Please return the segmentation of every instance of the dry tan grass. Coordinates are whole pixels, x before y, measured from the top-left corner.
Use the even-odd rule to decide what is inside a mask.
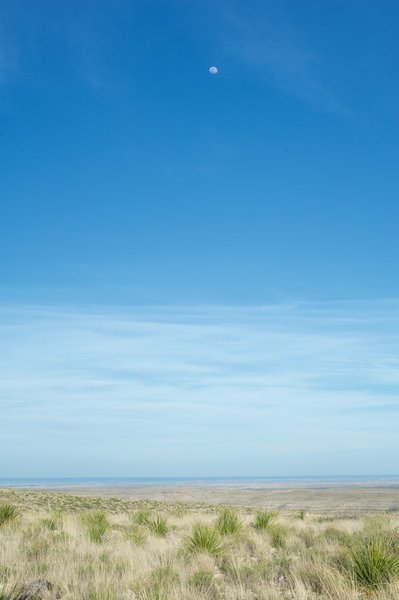
[[[79,497],[61,494],[28,491],[0,490],[0,504],[10,503],[19,508],[20,515],[0,525],[0,600],[11,600],[10,590],[43,578],[55,586],[47,595],[48,599],[59,597],[66,600],[167,600],[187,599],[230,600],[302,600],[321,599],[352,600],[364,598],[399,599],[399,583],[395,578],[374,590],[357,582],[348,566],[347,558],[355,545],[363,539],[382,534],[389,535],[394,544],[393,553],[399,549],[399,517],[395,515],[348,518],[324,518],[310,513],[299,519],[298,512],[279,514],[263,529],[255,528],[256,510],[246,508],[237,509],[241,526],[234,535],[224,535],[219,522],[220,508],[201,504],[179,504],[143,501],[135,502],[109,498]],[[187,541],[199,522],[214,531],[222,550],[214,553],[205,546],[194,551]],[[165,519],[169,528],[159,529],[153,524],[157,517]],[[93,536],[90,528],[97,518],[102,535]]]

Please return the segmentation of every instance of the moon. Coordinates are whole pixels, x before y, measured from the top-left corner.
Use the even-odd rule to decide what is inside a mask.
[[[215,66],[211,66],[209,69],[209,73],[213,75],[216,75],[218,72],[218,68]]]

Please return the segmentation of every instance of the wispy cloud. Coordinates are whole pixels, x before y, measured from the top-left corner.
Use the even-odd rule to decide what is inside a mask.
[[[318,74],[322,66],[322,58],[314,42],[301,28],[297,19],[291,13],[285,3],[274,4],[260,3],[258,7],[240,3],[222,2],[215,5],[212,9],[212,18],[218,22],[216,26],[210,26],[223,53],[235,59],[242,65],[256,70],[266,78],[272,86],[279,88],[320,110],[343,113],[344,109],[332,89],[319,79]]]
[[[10,74],[16,69],[17,61],[17,57],[16,46],[14,42],[10,37],[4,30],[4,24],[0,23],[0,87],[6,84],[8,80]],[[0,12],[0,18],[1,16],[1,10]]]
[[[0,426],[2,435],[26,436],[28,431],[52,432],[62,438],[73,433],[82,445],[85,435],[109,435],[117,446],[130,429],[132,436],[131,446],[169,444],[171,449],[180,443],[189,444],[199,436],[218,436],[221,444],[229,444],[236,435],[247,445],[265,446],[264,435],[267,430],[267,447],[278,447],[287,432],[293,437],[285,448],[293,453],[294,437],[331,435],[330,429],[339,423],[351,435],[374,424],[366,419],[367,411],[382,419],[382,432],[390,428],[387,406],[395,407],[398,400],[399,378],[399,327],[398,304],[394,302],[373,303],[303,304],[272,307],[218,307],[90,308],[19,306],[2,306],[0,325],[1,382],[0,397],[4,417]]]
[[[7,71],[9,67],[9,62],[6,57],[5,54],[4,48],[0,47],[0,85],[4,84]]]
[[[106,0],[97,4],[87,0],[83,0],[79,3],[65,4],[60,3],[55,11],[45,2],[31,7],[27,6],[23,11],[12,3],[0,4],[0,85],[8,82],[10,73],[17,73],[21,69],[21,77],[26,77],[25,71],[28,57],[34,60],[38,57],[46,63],[50,46],[58,55],[58,60],[73,72],[86,84],[96,89],[104,87],[108,83],[109,73],[106,67],[106,53],[112,44],[112,35],[116,34],[107,19],[107,10],[120,10],[123,2],[110,2]],[[40,84],[43,85],[43,80],[39,77]],[[51,85],[55,84],[51,79]]]

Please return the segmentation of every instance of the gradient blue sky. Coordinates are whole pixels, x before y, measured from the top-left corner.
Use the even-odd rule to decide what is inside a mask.
[[[0,400],[0,476],[111,476],[368,474],[397,472],[399,399],[399,168],[398,2],[320,0],[287,1],[81,0],[68,2],[3,0],[0,5]],[[217,77],[207,73],[212,64],[220,68]]]

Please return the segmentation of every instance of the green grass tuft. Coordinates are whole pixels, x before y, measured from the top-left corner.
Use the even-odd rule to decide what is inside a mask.
[[[4,524],[13,520],[17,519],[20,515],[21,514],[18,508],[11,504],[7,503],[3,503],[1,504],[0,505],[0,526]]]
[[[127,539],[135,545],[139,546],[143,546],[146,541],[146,534],[142,527],[133,524],[124,530],[124,534],[126,539]]]
[[[268,533],[269,533],[272,546],[276,548],[281,548],[285,546],[288,532],[289,531],[285,526],[278,524],[272,524],[268,529]]]
[[[217,529],[221,535],[232,535],[239,534],[242,530],[242,523],[236,511],[230,508],[225,508],[221,512],[217,521]]]
[[[100,543],[104,542],[110,529],[110,525],[106,517],[105,513],[99,511],[95,512],[84,514],[84,519],[86,523],[87,531],[90,540],[96,543]]]
[[[151,516],[150,512],[145,510],[141,510],[134,514],[133,518],[135,523],[140,526],[145,527],[155,535],[161,537],[165,537],[168,533],[170,528],[168,523],[166,519],[159,515]]]
[[[189,585],[195,588],[206,597],[210,594],[214,587],[214,583],[215,579],[214,574],[212,571],[206,569],[202,569],[197,571],[193,574],[189,580]]]
[[[261,510],[257,512],[255,519],[254,526],[256,529],[263,530],[268,529],[275,519],[277,515],[275,511],[267,510]]]
[[[149,520],[150,520],[151,513],[147,510],[140,510],[133,514],[134,521],[139,525],[147,525]]]
[[[115,592],[111,591],[109,591],[103,590],[105,591],[90,590],[87,595],[82,596],[82,600],[117,600],[117,596]]]
[[[42,524],[44,528],[49,530],[51,531],[55,531],[57,528],[58,523],[57,522],[56,518],[52,517],[47,517],[42,520]]]
[[[192,535],[187,538],[186,545],[187,550],[192,553],[205,552],[215,556],[222,554],[222,546],[220,536],[217,530],[209,527],[209,526],[201,524],[196,524],[193,528]]]
[[[396,550],[392,539],[385,537],[374,537],[367,539],[356,546],[350,551],[349,560],[349,570],[354,579],[360,586],[374,590],[388,584],[395,579],[399,577],[399,555]]]
[[[169,530],[169,526],[167,520],[163,517],[157,514],[156,516],[147,520],[146,525],[149,530],[155,535],[160,537],[164,537],[168,534]]]

